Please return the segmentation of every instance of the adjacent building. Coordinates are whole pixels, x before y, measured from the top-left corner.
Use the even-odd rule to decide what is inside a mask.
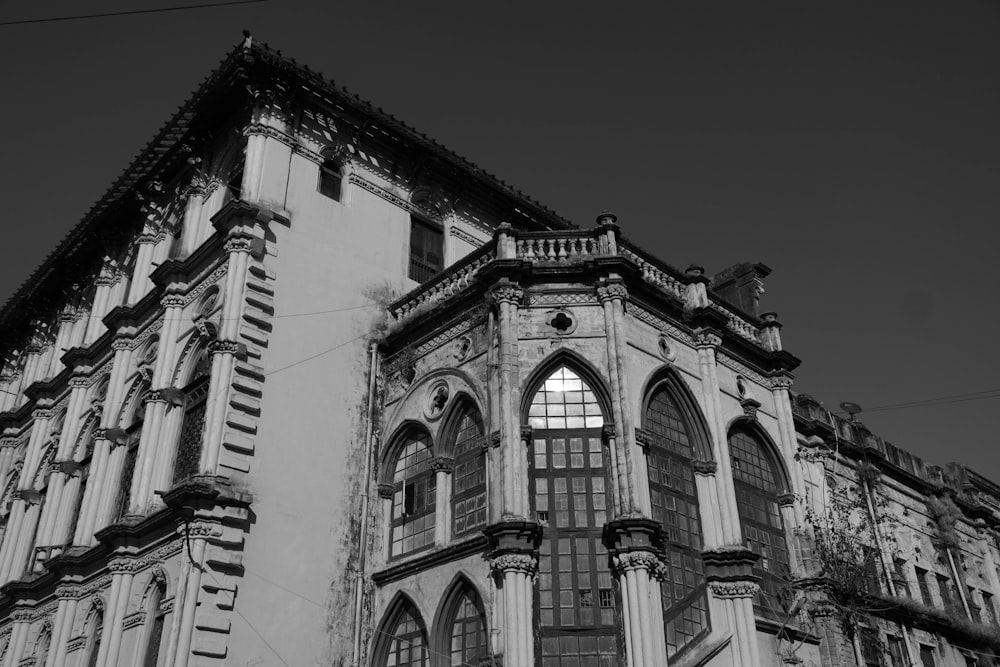
[[[380,667],[473,665],[542,666],[986,665],[998,648],[1000,488],[963,466],[932,467],[791,388],[798,360],[783,347],[778,319],[757,306],[768,267],[746,263],[709,276],[697,265],[680,271],[629,241],[610,212],[582,229],[384,112],[246,36],[0,312],[0,667],[335,665]]]

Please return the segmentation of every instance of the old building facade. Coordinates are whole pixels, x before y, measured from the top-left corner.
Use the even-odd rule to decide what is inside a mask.
[[[746,263],[710,277],[696,265],[680,272],[627,240],[612,213],[582,230],[401,122],[249,38],[231,53],[0,313],[0,481],[0,666],[455,665],[554,666],[988,664],[997,646],[1000,488],[962,466],[932,467],[791,389],[797,359],[783,348],[777,317],[757,309],[767,266]]]

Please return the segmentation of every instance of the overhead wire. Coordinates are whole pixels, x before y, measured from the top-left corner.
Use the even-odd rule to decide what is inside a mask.
[[[268,0],[228,0],[226,1],[192,5],[132,10],[53,17],[0,21],[0,25],[16,25],[46,23],[98,18],[157,13],[210,8],[226,6],[250,4],[268,2]]]

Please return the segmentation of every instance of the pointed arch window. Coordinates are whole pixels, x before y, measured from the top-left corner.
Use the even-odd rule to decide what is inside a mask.
[[[39,631],[39,636],[36,642],[34,652],[35,660],[34,665],[37,667],[43,667],[46,663],[51,641],[51,629],[47,626]]]
[[[455,431],[453,493],[453,537],[461,537],[480,530],[487,523],[486,474],[486,463],[485,454],[482,447],[483,423],[478,411],[472,407],[466,407],[461,414]]]
[[[758,615],[774,618],[781,616],[784,605],[781,600],[785,579],[789,572],[788,551],[783,520],[780,513],[779,496],[782,492],[779,482],[777,463],[758,436],[747,430],[738,428],[731,432],[728,439],[739,515],[746,547],[760,556],[753,573],[760,577],[761,590],[755,599],[755,610]]]
[[[617,605],[607,551],[602,539],[608,504],[607,464],[602,440],[603,412],[592,388],[576,371],[561,365],[545,379],[532,397],[528,418],[533,430],[531,447],[529,488],[536,519],[547,526],[540,548],[539,574],[535,597],[535,610],[539,625],[536,636],[542,665],[616,664],[619,659]]]
[[[207,350],[203,348],[199,353],[192,379],[184,389],[185,407],[174,464],[173,483],[175,485],[188,479],[198,473],[203,442],[211,365],[210,357]]]
[[[375,664],[379,667],[429,667],[429,654],[425,629],[418,613],[410,603],[404,603],[391,617],[391,622],[386,624],[379,632],[379,646],[375,653]]]
[[[73,508],[66,538],[70,541],[74,540],[82,509],[83,501],[89,481],[93,456],[95,447],[94,430],[95,420],[85,432],[74,458],[80,466],[79,481],[73,503]]]
[[[481,606],[475,593],[466,587],[463,591],[454,609],[454,614],[450,620],[450,666],[457,667],[472,664],[478,664],[481,658],[487,656],[486,628]]]
[[[122,464],[113,520],[119,520],[125,517],[128,512],[132,481],[134,476],[145,412],[143,397],[149,388],[146,384],[137,393],[132,407],[131,416],[125,434],[125,456]]]
[[[86,665],[86,667],[95,667],[97,663],[103,629],[103,612],[95,610],[87,625],[87,634],[86,653],[84,659],[80,664]]]
[[[159,656],[165,617],[165,611],[160,607],[165,593],[165,584],[161,581],[154,584],[148,592],[145,610],[146,618],[143,640],[142,658],[141,667],[157,667]]]
[[[646,459],[653,519],[661,524],[667,553],[665,579],[661,584],[661,599],[668,656],[673,657],[709,630],[709,615],[706,583],[701,561],[702,533],[693,466],[695,452],[692,440],[694,434],[692,425],[667,385],[661,385],[650,397],[644,415],[644,424],[651,437]]]
[[[422,433],[411,433],[401,447],[394,467],[390,557],[395,557],[433,547],[436,501],[436,476],[431,466],[432,454],[429,437]]]

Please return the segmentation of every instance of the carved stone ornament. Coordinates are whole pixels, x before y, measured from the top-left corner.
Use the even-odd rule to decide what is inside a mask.
[[[606,301],[615,299],[624,300],[628,298],[628,290],[623,284],[617,283],[611,283],[606,285],[600,286],[596,290],[598,298],[602,303]]]
[[[761,406],[761,403],[753,398],[748,397],[741,399],[740,403],[745,415],[751,419],[756,420],[758,410]]]
[[[695,474],[708,476],[717,474],[717,464],[715,461],[707,460],[692,460],[692,466]]]
[[[244,237],[238,236],[229,238],[225,243],[224,247],[227,253],[245,252],[250,252],[253,240],[249,237]]]
[[[520,429],[520,437],[522,441],[526,444],[530,444],[532,440],[533,436],[533,427],[530,425],[522,425]]]
[[[32,412],[32,416],[36,421],[41,420],[50,420],[54,416],[55,412],[54,410],[45,408],[38,408]]]
[[[559,335],[568,335],[574,332],[577,327],[577,321],[568,311],[560,309],[561,310],[550,311],[546,317],[546,323]]]
[[[381,483],[377,485],[377,492],[379,497],[385,499],[391,499],[395,492],[395,484],[389,483]]]
[[[16,609],[11,613],[11,617],[14,622],[29,622],[35,619],[33,610],[20,608],[22,609]]]
[[[111,346],[114,351],[130,350],[135,341],[130,337],[117,337],[112,341]]]
[[[161,298],[161,305],[165,308],[182,308],[186,302],[184,296],[176,294],[168,294]]]
[[[538,561],[536,557],[527,554],[510,553],[501,555],[491,559],[490,564],[491,568],[494,573],[503,573],[511,571],[524,573],[532,577],[536,573]]]
[[[755,581],[712,581],[707,584],[714,597],[722,599],[752,598],[759,592],[760,588],[759,583]]]
[[[166,401],[161,391],[157,389],[158,390],[150,390],[145,393],[143,397],[143,403],[165,403]]]
[[[59,599],[71,599],[78,600],[82,598],[85,594],[84,590],[80,586],[72,585],[65,585],[56,587],[55,595]]]
[[[628,570],[641,569],[645,569],[651,572],[656,572],[664,567],[663,564],[656,555],[648,551],[640,550],[618,553],[613,556],[612,561],[615,571],[620,574]]]
[[[780,507],[786,507],[793,506],[796,500],[796,497],[794,493],[786,493],[778,496],[778,502]]]
[[[460,361],[464,360],[468,358],[473,348],[473,342],[471,336],[462,336],[457,341],[457,348],[455,354],[455,358]]]
[[[213,354],[228,354],[237,355],[240,351],[240,344],[234,341],[220,340],[216,340],[209,343],[208,349]]]
[[[126,573],[133,574],[141,570],[143,564],[139,560],[132,558],[114,558],[108,564],[108,570],[113,573]]]
[[[501,442],[501,437],[500,432],[501,431],[497,430],[492,432],[489,436],[489,448],[496,448],[500,446]]]
[[[424,405],[424,413],[428,420],[432,421],[441,417],[444,412],[450,396],[450,391],[448,383],[444,380],[439,380],[428,387]]]
[[[769,383],[772,389],[789,389],[793,386],[793,381],[791,377],[787,375],[778,375],[770,377]]]
[[[68,385],[72,388],[84,388],[89,386],[90,382],[89,378],[85,375],[74,375],[69,381]]]
[[[122,625],[123,629],[129,629],[129,628],[144,624],[146,619],[146,615],[144,611],[139,611],[124,617]]]
[[[640,428],[635,428],[635,441],[643,450],[648,452],[649,447],[653,444],[653,434],[648,430]]]
[[[487,293],[487,297],[490,302],[497,306],[503,303],[511,304],[515,306],[519,305],[523,297],[523,291],[519,285],[500,283],[491,288]]]
[[[137,372],[144,382],[148,383],[152,381],[153,373],[153,369],[151,365],[147,363],[141,363],[137,368]]]
[[[616,438],[617,434],[616,427],[614,423],[607,423],[607,422],[603,424],[601,434],[602,440],[606,445],[612,438]]]
[[[722,341],[721,337],[715,333],[709,330],[700,330],[695,334],[694,341],[698,348],[710,347],[714,348],[721,345]]]
[[[672,363],[676,358],[676,353],[673,347],[670,343],[670,339],[666,335],[661,335],[658,339],[657,345],[660,356],[665,360]]]
[[[451,473],[454,467],[454,458],[442,456],[432,458],[430,465],[431,469],[435,471],[441,471]]]

